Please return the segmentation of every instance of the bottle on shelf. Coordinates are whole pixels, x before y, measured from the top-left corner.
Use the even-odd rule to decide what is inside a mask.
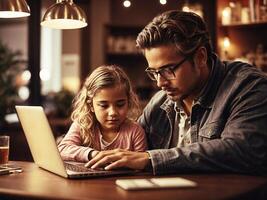
[[[222,9],[221,21],[222,25],[240,24],[238,23],[244,24],[262,22],[267,22],[267,0],[248,0],[248,5],[242,4],[238,1],[229,1],[228,5]]]
[[[265,21],[266,23],[267,19],[267,0],[263,0],[262,2],[262,6],[261,4],[259,9],[260,9],[259,13],[260,11],[260,19],[261,21]]]

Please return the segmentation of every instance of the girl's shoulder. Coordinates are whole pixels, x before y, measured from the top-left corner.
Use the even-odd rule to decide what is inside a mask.
[[[79,124],[78,123],[73,121],[70,126],[70,129],[73,130],[79,130],[80,128]]]
[[[123,131],[143,131],[143,129],[139,123],[135,121],[128,119],[122,124],[121,129]]]
[[[82,124],[76,121],[73,121],[72,124],[72,126],[78,129],[81,129],[82,125]]]

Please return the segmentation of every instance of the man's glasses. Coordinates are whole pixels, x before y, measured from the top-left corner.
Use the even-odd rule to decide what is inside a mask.
[[[158,79],[159,74],[161,76],[166,80],[170,80],[175,79],[175,73],[174,73],[176,69],[184,63],[188,58],[187,57],[183,59],[183,60],[176,64],[170,66],[166,66],[159,68],[161,69],[156,70],[149,68],[149,67],[145,70],[148,76],[151,80],[155,81],[159,80]]]

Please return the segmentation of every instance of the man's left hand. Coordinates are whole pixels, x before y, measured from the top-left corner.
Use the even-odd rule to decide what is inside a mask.
[[[107,170],[117,169],[118,168],[125,167],[138,170],[142,170],[143,169],[148,165],[149,161],[149,154],[146,152],[137,152],[129,151],[121,149],[115,149],[113,150],[101,151],[93,158],[87,163],[86,162],[85,167],[90,167],[94,169],[98,168],[103,167]]]

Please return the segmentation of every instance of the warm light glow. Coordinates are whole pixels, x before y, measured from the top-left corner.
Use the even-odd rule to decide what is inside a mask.
[[[42,69],[39,74],[41,80],[44,81],[48,81],[50,78],[49,72],[45,69]]]
[[[41,24],[42,26],[50,28],[59,29],[75,29],[82,28],[87,26],[87,23],[82,21],[69,19],[54,19],[52,20],[46,21],[42,21]]]
[[[62,80],[62,82],[63,88],[67,88],[66,89],[75,93],[79,91],[80,86],[80,82],[79,78],[75,77],[64,77]]]
[[[19,88],[18,93],[19,97],[23,100],[27,100],[29,97],[30,91],[29,93],[29,88],[25,86],[23,86]]]
[[[27,83],[30,79],[31,78],[31,74],[29,70],[25,70],[21,75],[21,79],[25,82]]]
[[[230,46],[230,39],[228,37],[224,37],[223,42],[223,46],[225,50],[229,48]]]
[[[182,7],[182,11],[187,12],[191,11],[190,10],[189,6],[185,5]]]
[[[236,4],[233,2],[229,2],[229,6],[234,8],[235,6],[236,8]]]
[[[229,7],[225,7],[222,12],[222,24],[227,25],[225,24],[230,24],[231,22],[231,8]]]
[[[223,17],[230,17],[231,9],[230,7],[227,7],[223,9],[222,14]]]
[[[130,7],[131,5],[131,1],[127,0],[125,0],[123,3],[124,7]]]
[[[198,15],[203,18],[203,14],[202,7],[198,4],[193,5],[189,5],[187,2],[182,8],[183,11],[186,12],[192,12]]]
[[[24,12],[8,11],[0,11],[0,18],[17,18],[26,17],[30,16],[30,13]]]
[[[167,2],[167,0],[160,0],[160,4],[165,5]]]

